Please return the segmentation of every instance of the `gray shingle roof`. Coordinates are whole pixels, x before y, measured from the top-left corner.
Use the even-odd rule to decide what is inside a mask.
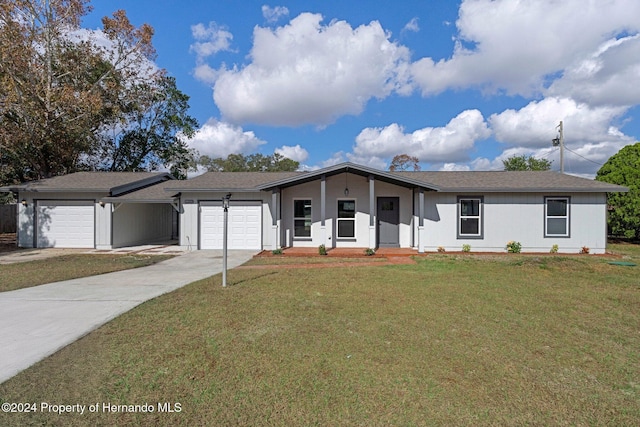
[[[307,172],[208,172],[186,181],[182,181],[175,187],[180,191],[213,191],[211,190],[224,191],[229,190],[258,191],[258,187],[273,182],[279,181],[283,179],[299,176],[304,176]]]
[[[107,192],[115,195],[157,182],[172,178],[168,173],[156,172],[78,172],[70,174],[36,181],[27,182],[19,185],[4,187],[10,191],[56,192]]]
[[[394,174],[434,185],[439,191],[448,192],[561,192],[567,191],[576,192],[609,192],[628,191],[625,187],[593,180],[577,177],[552,171],[422,171],[417,172],[394,172]]]
[[[288,186],[307,181],[318,179],[323,174],[335,174],[347,171],[367,175],[372,174],[381,179],[410,187],[417,186],[441,192],[472,193],[485,192],[612,192],[629,191],[624,187],[550,171],[533,172],[513,171],[441,171],[397,172],[379,171],[366,167],[350,163],[346,163],[315,171],[305,172],[209,172],[185,181],[166,180],[172,178],[166,173],[140,172],[81,172],[4,188],[9,191],[72,192],[89,191],[109,193],[110,197],[103,199],[107,201],[160,203],[172,201],[181,192],[230,191],[258,191],[282,185]]]

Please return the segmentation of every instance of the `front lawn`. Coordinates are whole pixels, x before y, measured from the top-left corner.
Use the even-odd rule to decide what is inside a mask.
[[[9,291],[49,283],[107,273],[150,265],[168,259],[173,256],[161,255],[135,255],[101,254],[97,255],[89,254],[73,254],[20,263],[0,265],[0,292]]]
[[[229,271],[229,287],[223,290],[219,276],[195,283],[143,304],[33,367],[0,385],[0,401],[98,405],[96,413],[58,415],[39,411],[34,414],[0,413],[0,425],[230,425],[323,426],[362,425],[640,425],[640,268],[609,265],[610,258],[587,256],[505,256],[479,257],[439,254],[416,259],[416,265],[294,269],[242,269]],[[153,405],[153,413],[109,412],[103,405]]]

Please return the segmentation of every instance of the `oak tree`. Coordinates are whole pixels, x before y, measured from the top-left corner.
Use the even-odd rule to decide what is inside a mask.
[[[406,154],[401,154],[394,156],[389,167],[389,171],[404,171],[410,169],[410,168],[414,171],[420,171],[421,167],[419,163],[419,159],[417,157]]]
[[[512,156],[507,159],[502,161],[504,166],[504,171],[543,171],[551,169],[551,161],[544,159],[539,159],[533,156],[528,156],[523,155],[519,156]]]
[[[152,44],[153,28],[145,24],[137,28],[130,23],[124,11],[116,11],[111,18],[103,18],[103,30],[98,32],[82,30],[81,19],[90,9],[89,0],[4,0],[0,5],[0,183],[18,182],[54,176],[80,170],[106,168],[116,163],[118,170],[154,169],[161,163],[168,167],[176,160],[170,157],[171,150],[142,154],[148,138],[130,138],[125,141],[140,141],[140,146],[126,151],[140,154],[127,156],[130,163],[109,161],[110,150],[105,149],[105,140],[119,148],[124,138],[118,137],[131,132],[151,137],[149,131],[152,117],[163,118],[161,104],[178,99],[181,106],[175,111],[181,119],[170,123],[176,116],[170,113],[163,116],[170,126],[155,127],[156,138],[176,142],[175,136],[180,131],[188,137],[195,122],[186,115],[186,98],[154,63],[155,51]],[[178,159],[186,153],[177,145]],[[145,124],[143,117],[150,118]]]
[[[632,239],[640,239],[640,142],[623,147],[620,151],[611,157],[598,171],[596,175],[596,180],[629,187],[628,193],[617,192],[608,194],[608,204],[610,208],[608,217],[609,225],[612,234]]]

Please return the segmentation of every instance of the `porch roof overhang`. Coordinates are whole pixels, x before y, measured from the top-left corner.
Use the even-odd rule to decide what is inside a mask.
[[[174,204],[178,202],[179,198],[179,192],[170,188],[178,184],[178,182],[174,180],[154,184],[128,193],[116,196],[111,196],[103,197],[100,201],[107,203],[142,203],[159,204],[163,203]]]
[[[270,182],[257,186],[257,189],[265,191],[289,187],[320,179],[323,176],[332,176],[344,173],[349,173],[367,177],[372,176],[377,180],[408,188],[419,188],[431,191],[441,191],[438,187],[426,182],[417,180],[407,177],[352,163],[346,162],[324,168],[275,181]]]

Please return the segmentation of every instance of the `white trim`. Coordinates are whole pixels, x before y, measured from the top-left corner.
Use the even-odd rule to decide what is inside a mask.
[[[313,197],[294,197],[292,200],[292,206],[293,214],[292,212],[293,224],[292,228],[293,230],[293,236],[292,236],[294,240],[311,240],[313,237]],[[309,218],[305,217],[295,217],[296,201],[309,201],[311,210]],[[310,222],[309,227],[309,236],[296,236],[296,228],[295,224],[296,220],[304,220],[306,225],[307,220]]]
[[[544,238],[563,237],[570,237],[570,212],[571,198],[568,196],[546,196],[544,199]],[[565,215],[560,215],[548,216],[548,200],[562,200],[566,202],[566,210]],[[561,234],[550,234],[548,231],[548,220],[552,218],[555,219],[565,219],[565,233]]]
[[[482,214],[483,214],[483,197],[459,196],[457,200],[458,208],[458,238],[482,238],[483,234]],[[462,228],[462,218],[469,219],[477,219],[478,223],[478,233],[463,233]],[[462,201],[478,201],[478,215],[463,215],[462,210]]]
[[[357,238],[357,215],[358,211],[357,206],[357,198],[351,197],[341,197],[336,199],[336,238],[342,240],[351,240]],[[353,201],[354,205],[353,218],[339,218],[339,205],[340,201]],[[353,236],[339,236],[340,224],[343,221],[353,221]]]

